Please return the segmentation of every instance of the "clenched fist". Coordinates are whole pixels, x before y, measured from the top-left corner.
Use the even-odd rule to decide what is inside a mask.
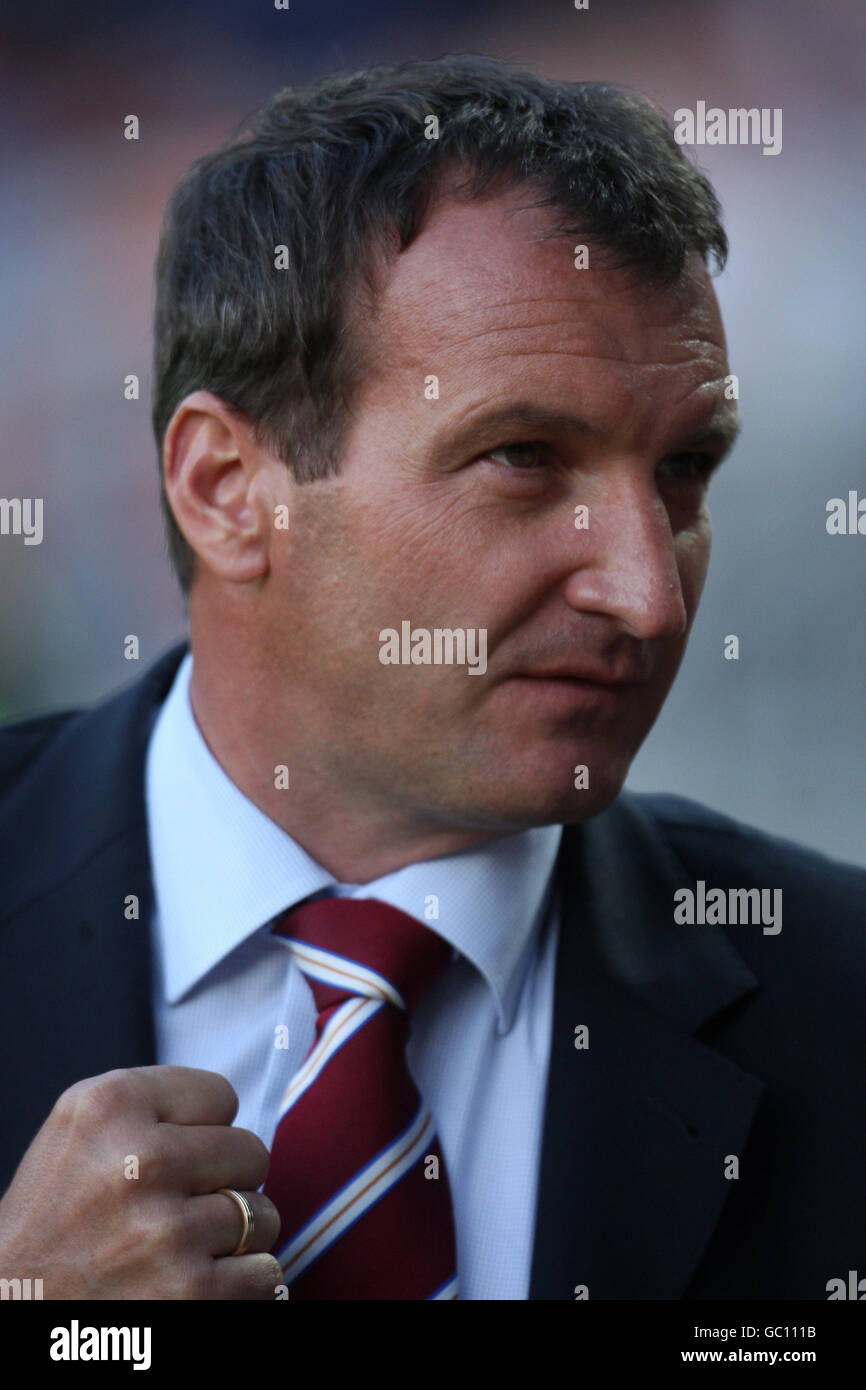
[[[269,1251],[279,1233],[279,1217],[272,1202],[256,1191],[266,1176],[270,1156],[254,1134],[231,1126],[239,1102],[228,1080],[213,1072],[177,1066],[152,1066],[114,1071],[76,1083],[61,1096],[25,1154],[0,1204],[0,1278],[42,1278],[45,1299],[273,1299],[283,1271]],[[216,1190],[224,1186],[241,1192],[253,1210],[254,1231],[244,1254],[233,1256],[245,1226],[236,1200]]]

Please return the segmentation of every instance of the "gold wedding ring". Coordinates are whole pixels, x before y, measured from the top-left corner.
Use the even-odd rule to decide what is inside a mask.
[[[244,1255],[254,1231],[254,1213],[246,1198],[238,1191],[228,1188],[221,1188],[216,1191],[231,1198],[239,1207],[242,1215],[244,1224],[240,1239],[235,1249],[231,1252],[231,1256]]]

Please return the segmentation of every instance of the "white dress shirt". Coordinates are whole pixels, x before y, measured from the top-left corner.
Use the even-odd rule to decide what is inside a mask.
[[[270,1149],[283,1092],[314,1041],[316,1013],[311,991],[286,944],[269,931],[274,919],[312,893],[328,888],[338,895],[383,900],[424,922],[456,948],[451,966],[415,1009],[407,1057],[410,1071],[434,1118],[452,1187],[461,1299],[526,1299],[529,1290],[552,1014],[554,962],[559,921],[551,885],[562,827],[541,827],[473,850],[410,865],[362,886],[340,884],[237,788],[208,749],[193,716],[188,694],[193,657],[186,655],[152,731],[146,770],[147,817],[154,879],[154,1011],[158,1062],[209,1069],[227,1077],[240,1098],[236,1124],[255,1132]],[[438,900],[438,918],[429,919],[431,900]]]

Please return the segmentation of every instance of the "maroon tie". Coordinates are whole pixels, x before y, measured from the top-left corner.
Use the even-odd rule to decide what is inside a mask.
[[[284,916],[273,930],[289,940],[295,961],[310,984],[318,1013],[315,1042],[283,1097],[264,1189],[281,1213],[281,1231],[274,1249],[294,1299],[451,1299],[457,1297],[455,1237],[448,1177],[432,1119],[409,1074],[404,1055],[413,1007],[451,960],[449,944],[411,916],[382,902],[329,897],[303,903]]]

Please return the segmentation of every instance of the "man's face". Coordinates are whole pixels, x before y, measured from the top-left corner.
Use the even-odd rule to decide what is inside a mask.
[[[342,786],[346,807],[388,806],[413,822],[506,832],[534,824],[579,821],[612,802],[675,677],[704,582],[710,547],[707,474],[722,455],[735,407],[725,400],[726,352],[718,306],[706,271],[696,255],[675,289],[651,290],[635,272],[590,266],[576,269],[572,241],[531,239],[550,217],[543,210],[514,212],[514,196],[466,204],[442,202],[418,238],[392,265],[371,324],[378,366],[362,388],[338,476],[290,488],[291,527],[261,595],[277,706],[268,713],[304,750],[304,764],[317,781]],[[487,672],[470,675],[468,665],[382,664],[380,631],[411,629],[487,629]],[[576,767],[588,768],[588,787],[575,788]]]

